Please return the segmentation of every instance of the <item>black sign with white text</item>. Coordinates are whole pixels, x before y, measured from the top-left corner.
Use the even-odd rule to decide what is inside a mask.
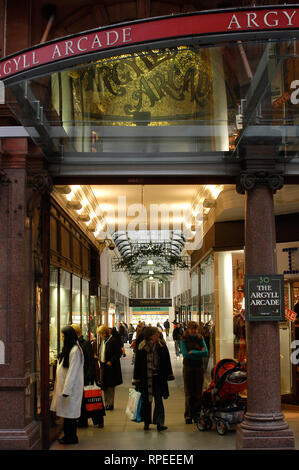
[[[284,300],[284,275],[267,275],[263,274],[257,275],[245,275],[245,317],[246,321],[285,321]]]

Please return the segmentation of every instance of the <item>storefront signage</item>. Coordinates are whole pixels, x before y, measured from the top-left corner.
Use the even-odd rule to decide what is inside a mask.
[[[285,318],[291,321],[291,322],[295,322],[297,316],[296,312],[293,311],[286,307],[285,310]]]
[[[167,307],[134,307],[132,308],[132,312],[133,314],[140,313],[146,313],[157,312],[165,314],[168,314],[169,312],[169,308]]]
[[[273,30],[294,29],[299,28],[299,8],[288,8],[281,6],[271,9],[262,7],[248,10],[244,9],[225,11],[216,11],[212,13],[201,12],[184,16],[175,16],[156,19],[148,19],[120,26],[99,28],[90,32],[81,33],[62,39],[43,44],[17,54],[7,57],[0,61],[0,80],[4,79],[25,71],[47,64],[71,58],[115,48],[145,43],[153,41],[210,34]]]
[[[161,306],[167,307],[172,306],[172,299],[129,299],[129,306],[132,307],[157,307]]]
[[[245,275],[245,316],[246,321],[285,321],[284,296],[284,275],[273,275],[257,274],[255,275]]]
[[[283,273],[284,274],[298,274],[299,272],[298,268],[297,270],[296,268],[294,260],[294,255],[297,254],[298,250],[298,247],[290,247],[286,248],[282,248],[284,249],[282,251],[287,253],[288,255],[288,270],[284,270]]]

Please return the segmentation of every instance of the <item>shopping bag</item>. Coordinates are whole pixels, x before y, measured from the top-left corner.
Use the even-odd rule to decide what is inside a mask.
[[[134,421],[137,420],[137,415],[138,409],[139,407],[139,423],[140,421],[140,417],[141,397],[141,393],[130,387],[129,392],[129,396],[127,405],[126,410],[126,414],[130,420]]]
[[[142,400],[142,396],[140,396],[138,403],[136,415],[136,419],[133,421],[139,422],[137,423],[141,422],[141,408]]]
[[[104,409],[102,396],[102,392],[101,388],[94,384],[95,385],[92,385],[84,386],[84,397],[85,407],[87,412],[93,412],[97,411],[102,410]]]

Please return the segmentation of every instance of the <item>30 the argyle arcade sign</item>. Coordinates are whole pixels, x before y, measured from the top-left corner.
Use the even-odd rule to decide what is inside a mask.
[[[122,47],[175,38],[192,37],[223,33],[266,31],[298,29],[299,25],[299,7],[282,5],[273,8],[265,7],[258,7],[250,9],[244,9],[201,12],[177,16],[145,19],[129,23],[106,27],[101,27],[95,30],[89,31],[39,45],[0,60],[0,81],[18,74],[51,63],[74,57],[78,57],[110,49],[116,49]]]

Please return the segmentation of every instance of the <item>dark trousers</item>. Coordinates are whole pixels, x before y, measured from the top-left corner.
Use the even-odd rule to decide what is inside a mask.
[[[77,420],[75,419],[68,418],[64,418],[64,435],[65,439],[69,441],[73,441],[77,440]]]
[[[158,376],[153,376],[153,400],[155,401],[153,417],[153,424],[164,425],[165,417],[164,407],[163,402],[162,394]],[[151,412],[152,404],[146,399],[143,404],[144,416],[144,423],[147,425],[152,422],[151,418],[152,410]]]
[[[183,369],[184,386],[185,398],[185,412],[184,414],[185,418],[195,418],[199,417],[201,410],[202,391],[203,383],[203,365],[199,366],[201,367],[184,364]]]
[[[176,356],[180,356],[181,351],[180,348],[180,340],[175,340],[175,348]]]
[[[88,420],[87,413],[85,405],[84,397],[84,393],[83,391],[83,396],[81,406],[81,415],[78,421],[78,426],[81,427],[87,427],[88,425]]]

